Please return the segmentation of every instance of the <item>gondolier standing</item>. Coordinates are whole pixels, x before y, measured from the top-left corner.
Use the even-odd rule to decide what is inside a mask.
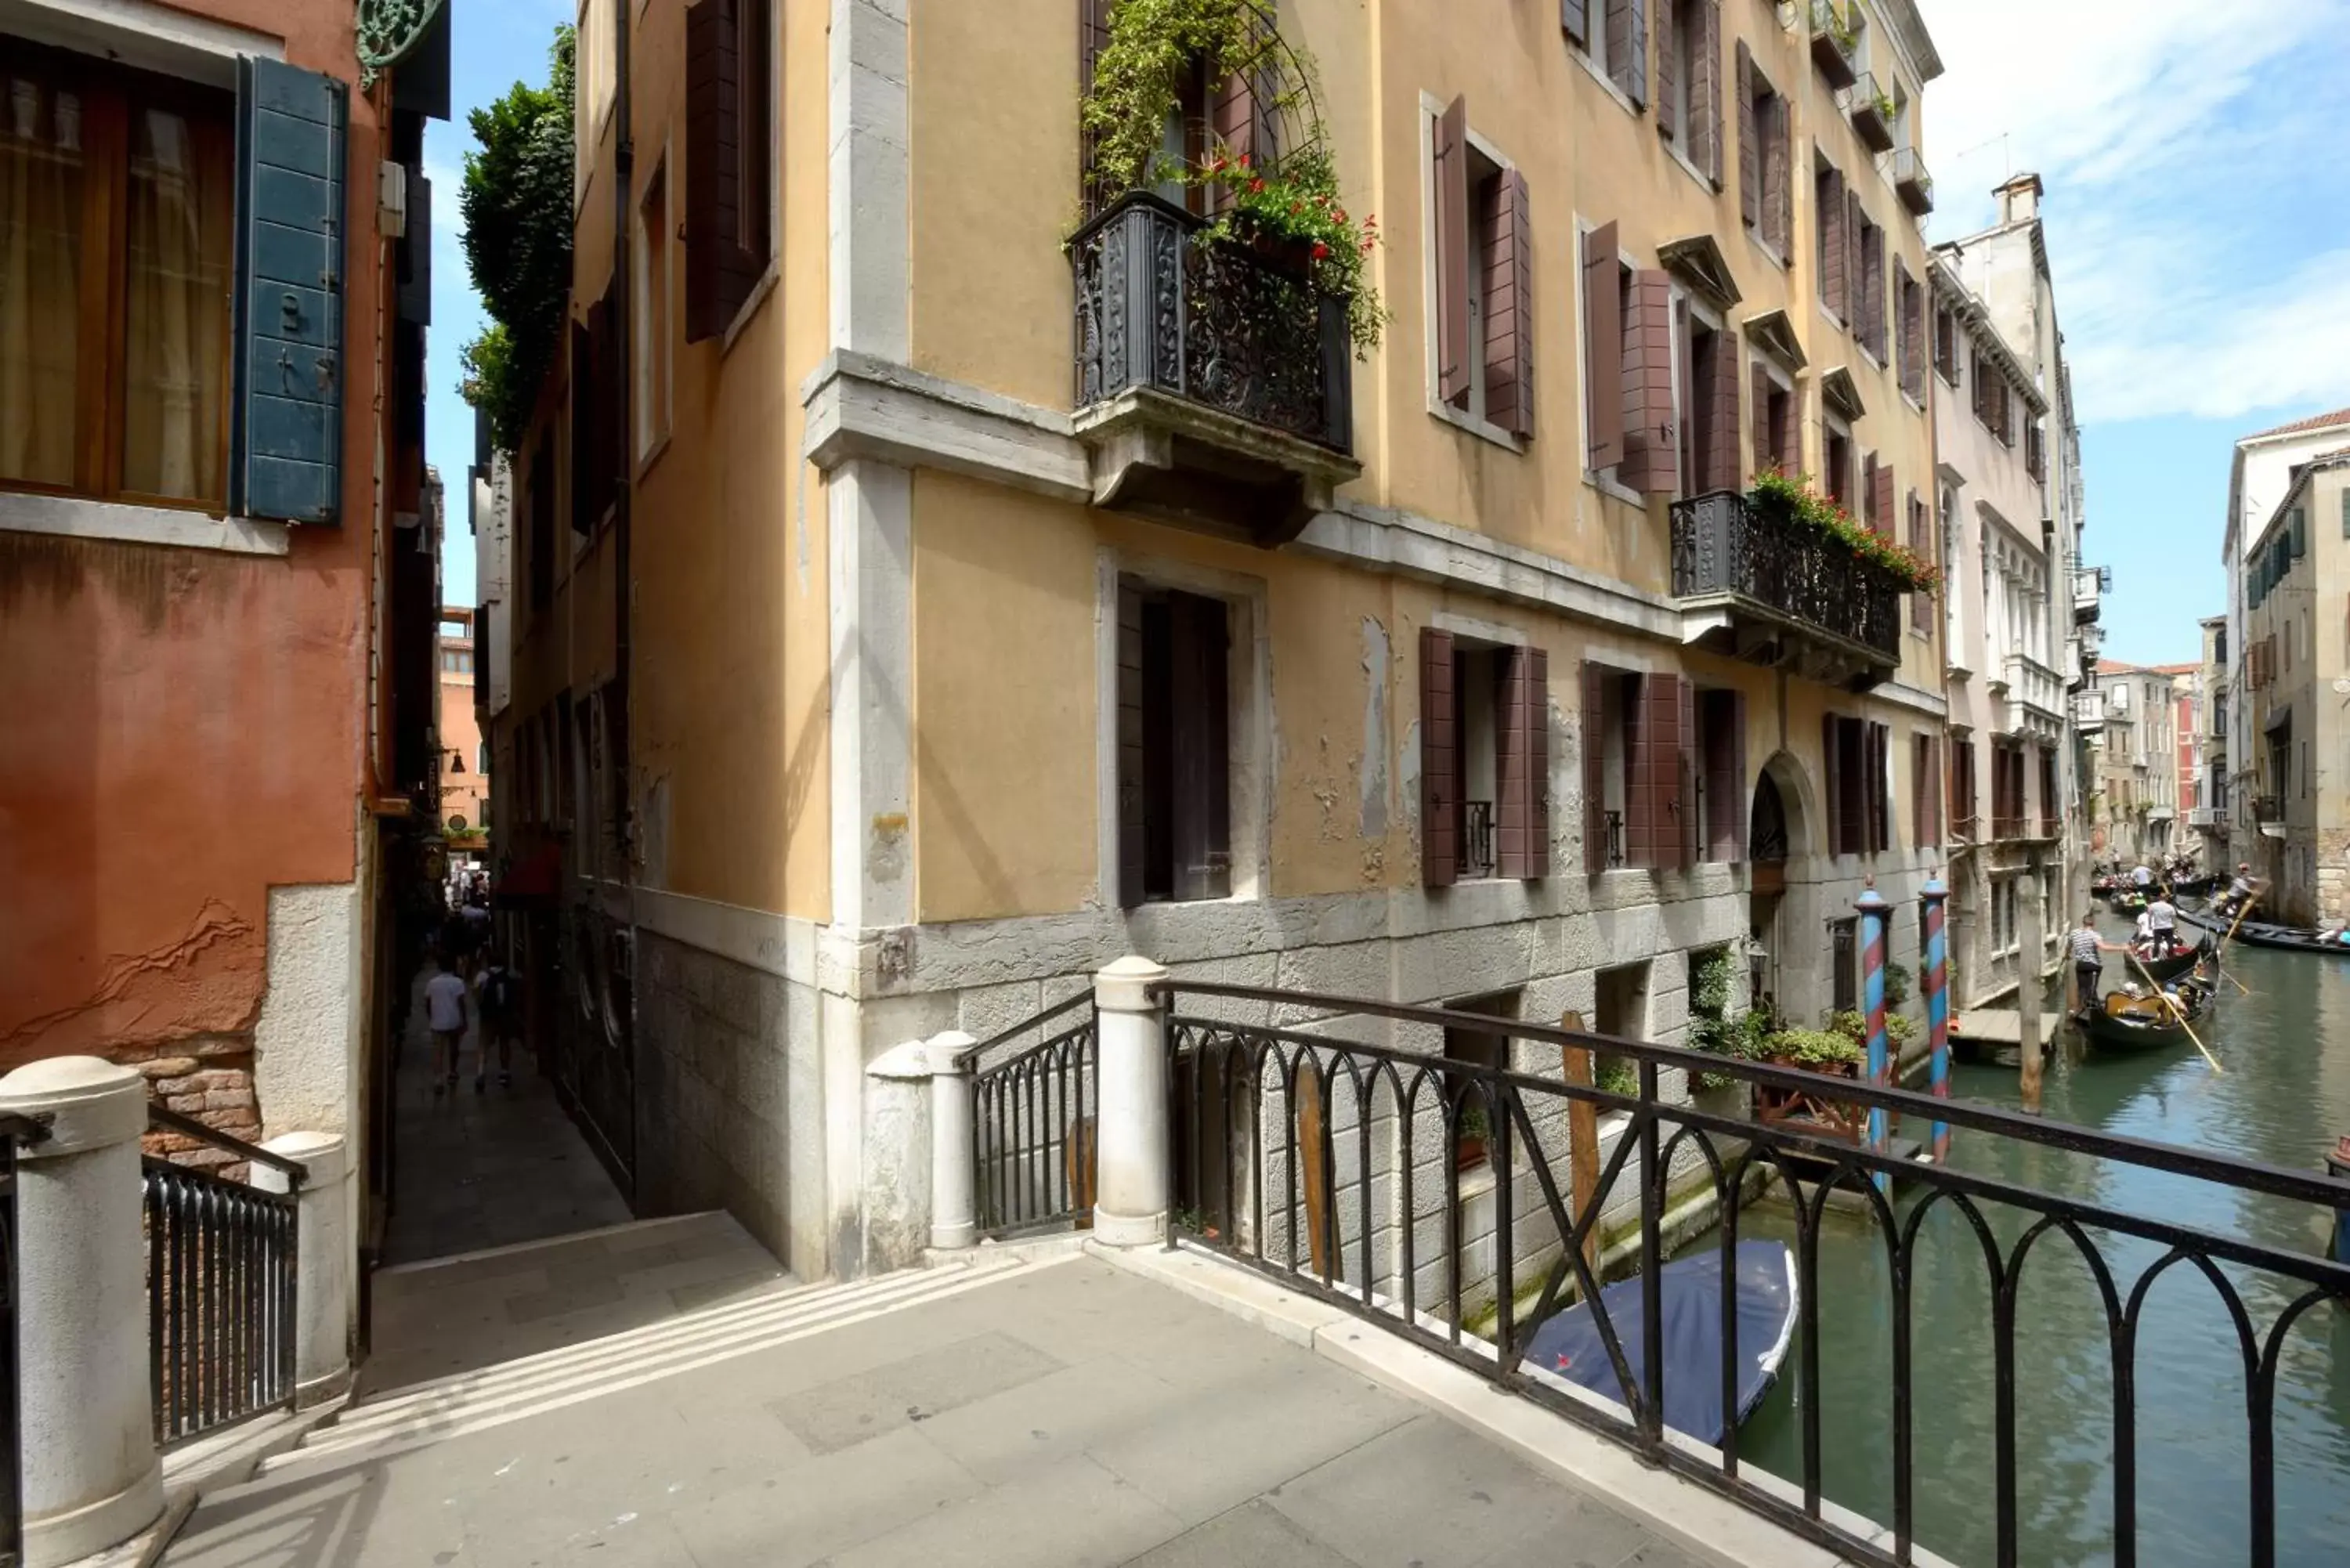
[[[2242,909],[2254,889],[2255,882],[2251,874],[2251,867],[2248,862],[2240,862],[2226,895],[2224,912],[2231,914]]]
[[[2170,956],[2176,938],[2177,910],[2167,893],[2158,891],[2147,905],[2145,914],[2150,935],[2158,947],[2158,957]]]
[[[2085,1011],[2093,1009],[2099,998],[2102,972],[2102,951],[2122,950],[2122,944],[2106,942],[2096,931],[2092,911],[2083,913],[2079,925],[2071,937],[2071,945],[2075,971],[2080,1007]]]

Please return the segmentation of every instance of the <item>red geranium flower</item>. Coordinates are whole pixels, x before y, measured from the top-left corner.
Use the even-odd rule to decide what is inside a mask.
[[[1317,242],[1313,245],[1311,254],[1313,259],[1317,261],[1326,258],[1330,253],[1328,247],[1325,243]]]

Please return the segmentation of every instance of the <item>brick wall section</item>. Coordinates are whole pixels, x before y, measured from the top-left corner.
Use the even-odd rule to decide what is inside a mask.
[[[248,1141],[259,1141],[263,1132],[255,1083],[253,1046],[249,1035],[218,1035],[180,1040],[159,1045],[122,1047],[109,1054],[112,1060],[137,1070],[148,1080],[151,1096],[165,1108],[191,1116],[226,1135]],[[167,1156],[184,1165],[225,1168],[224,1174],[239,1178],[244,1166],[227,1152],[175,1133],[149,1133],[142,1142],[146,1153]]]

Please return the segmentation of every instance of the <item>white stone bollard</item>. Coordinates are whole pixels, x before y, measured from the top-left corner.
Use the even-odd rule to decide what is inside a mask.
[[[962,1250],[975,1245],[978,1236],[972,1064],[962,1057],[977,1044],[970,1034],[948,1030],[926,1043],[930,1070],[931,1154],[931,1247],[940,1250]]]
[[[17,1149],[17,1269],[24,1559],[26,1568],[50,1568],[114,1546],[153,1524],[164,1509],[149,1372],[149,1307],[143,1255],[140,1137],[146,1126],[147,1084],[137,1072],[92,1057],[57,1057],[33,1063],[0,1078],[0,1110],[47,1120],[47,1139]]]
[[[349,1349],[356,1249],[348,1230],[350,1163],[346,1140],[338,1135],[302,1130],[270,1139],[260,1147],[300,1164],[305,1170],[297,1199],[296,1242],[296,1407],[304,1408],[346,1391],[351,1377]],[[252,1182],[259,1189],[283,1193],[290,1188],[287,1174],[256,1160],[252,1163]]]
[[[931,1116],[929,1048],[923,1041],[910,1041],[889,1049],[867,1065],[863,1088],[860,1210],[862,1243],[856,1266],[862,1274],[874,1274],[919,1263],[930,1234],[931,1129],[925,1125]]]
[[[1093,1237],[1109,1246],[1137,1246],[1165,1241],[1171,1200],[1169,1172],[1169,1094],[1162,1012],[1149,989],[1168,978],[1168,970],[1147,959],[1131,955],[1115,961],[1095,974],[1095,996],[1098,1023],[1098,1081],[1097,1175]]]

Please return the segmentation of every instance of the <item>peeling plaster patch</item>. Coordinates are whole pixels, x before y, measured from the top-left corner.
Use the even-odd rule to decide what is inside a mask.
[[[1363,618],[1363,666],[1366,686],[1359,787],[1361,836],[1372,839],[1384,839],[1388,830],[1388,749],[1387,734],[1387,702],[1390,647],[1385,628],[1375,618]]]
[[[868,874],[877,883],[894,883],[903,877],[906,867],[909,819],[905,813],[886,813],[874,815],[870,820],[871,836],[868,854]]]
[[[1420,786],[1420,724],[1415,719],[1405,730],[1400,749],[1401,760],[1399,781],[1401,809],[1406,829],[1416,840],[1418,836]]]

